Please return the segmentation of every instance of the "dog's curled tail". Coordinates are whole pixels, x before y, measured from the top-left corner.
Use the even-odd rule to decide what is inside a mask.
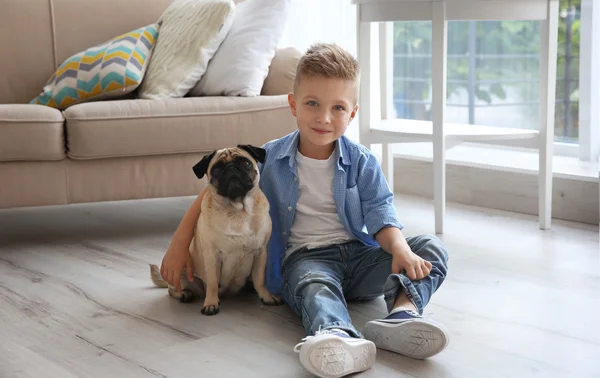
[[[150,266],[150,274],[152,282],[158,287],[163,288],[168,288],[168,284],[161,276],[159,267],[157,265],[149,264]]]

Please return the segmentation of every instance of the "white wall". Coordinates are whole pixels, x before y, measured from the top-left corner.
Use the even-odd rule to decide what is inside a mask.
[[[318,42],[330,42],[338,44],[356,57],[357,51],[356,6],[352,4],[350,0],[291,0],[291,13],[282,39],[280,43],[280,47],[292,46],[303,52],[312,44]],[[345,134],[352,140],[358,141],[358,122],[353,122]]]
[[[285,46],[293,46],[304,52],[314,42],[335,42],[356,56],[356,9],[350,0],[291,0],[291,14],[280,45]]]

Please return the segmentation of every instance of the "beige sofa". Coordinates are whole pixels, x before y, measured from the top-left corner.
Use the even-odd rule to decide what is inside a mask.
[[[241,143],[259,145],[295,130],[295,122],[288,109],[286,95],[291,88],[299,53],[294,49],[280,49],[273,60],[263,88],[263,95],[256,97],[192,97],[158,100],[123,99],[74,105],[62,112],[52,108],[27,103],[37,96],[52,73],[64,60],[73,54],[121,34],[156,21],[172,0],[4,0],[0,17],[0,208],[49,205],[190,195],[198,193],[206,183],[193,175],[192,166],[204,155],[212,150]]]

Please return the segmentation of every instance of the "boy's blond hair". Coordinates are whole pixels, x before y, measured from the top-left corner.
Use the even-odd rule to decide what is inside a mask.
[[[320,77],[341,79],[353,82],[358,90],[360,75],[360,69],[358,61],[348,52],[338,45],[333,43],[317,43],[310,46],[306,52],[301,58],[297,66],[293,90],[295,91],[299,83],[303,78]]]

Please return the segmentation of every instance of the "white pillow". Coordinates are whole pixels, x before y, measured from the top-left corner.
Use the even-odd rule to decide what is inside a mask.
[[[206,73],[195,87],[190,92],[191,96],[256,96],[260,95],[264,81],[268,74],[269,67],[284,32],[291,0],[246,0],[237,4],[233,24],[227,36],[208,65]]]
[[[164,12],[160,19],[161,25],[156,45],[145,76],[138,93],[139,98],[152,99],[171,97],[183,97],[195,86],[206,71],[209,62],[225,38],[232,25],[235,7],[233,0],[175,0]]]

